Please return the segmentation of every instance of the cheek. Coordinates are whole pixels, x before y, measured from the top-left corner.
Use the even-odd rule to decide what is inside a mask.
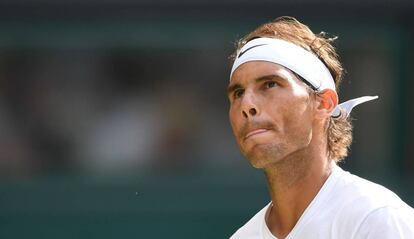
[[[310,96],[308,92],[305,87],[301,86],[294,85],[292,88],[292,95],[289,97],[287,97],[289,101],[289,107],[292,108],[293,112],[291,112],[297,116],[295,117],[301,117],[305,116],[310,113],[310,106],[311,108],[310,101]]]
[[[311,127],[312,127],[312,110],[311,106],[309,102],[309,95],[301,93],[302,94],[291,95],[278,100],[283,104],[277,104],[277,107],[273,107],[272,109],[274,117],[279,118],[279,125],[287,137],[299,137],[304,133],[303,131]]]
[[[308,101],[303,101],[296,104],[295,110],[291,113],[287,119],[288,124],[286,125],[286,129],[289,137],[298,143],[302,142],[306,144],[310,142],[313,126],[312,124],[313,120],[312,113],[312,109]]]

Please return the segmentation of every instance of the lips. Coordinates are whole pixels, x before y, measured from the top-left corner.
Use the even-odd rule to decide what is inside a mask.
[[[264,133],[265,132],[270,131],[267,129],[262,128],[260,129],[256,129],[251,131],[245,136],[245,140],[252,136]]]

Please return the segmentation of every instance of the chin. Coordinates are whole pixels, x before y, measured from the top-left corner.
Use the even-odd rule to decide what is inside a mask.
[[[263,160],[261,161],[256,161],[248,159],[250,160],[250,164],[251,164],[253,168],[258,169],[262,169],[266,168],[269,164],[270,163]]]
[[[265,145],[257,145],[244,154],[254,168],[261,169],[266,168],[268,165],[276,163],[286,157],[286,145],[282,144],[267,144]]]

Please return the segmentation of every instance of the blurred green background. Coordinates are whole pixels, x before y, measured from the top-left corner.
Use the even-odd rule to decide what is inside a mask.
[[[253,169],[241,155],[234,141],[227,116],[228,104],[225,92],[231,65],[228,57],[233,51],[235,41],[259,25],[282,15],[296,16],[315,32],[325,31],[339,36],[336,46],[347,71],[340,92],[340,98],[344,100],[364,95],[379,95],[381,99],[360,106],[354,112],[354,141],[349,156],[340,166],[358,175],[384,185],[394,191],[410,205],[414,205],[414,165],[412,141],[414,108],[411,102],[413,73],[414,3],[400,0],[391,4],[385,1],[239,1],[126,1],[20,1],[0,2],[0,238],[227,238],[269,201],[265,179],[261,171]]]

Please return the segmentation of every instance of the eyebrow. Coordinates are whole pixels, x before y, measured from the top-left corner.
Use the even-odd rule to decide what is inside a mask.
[[[255,82],[258,83],[260,82],[274,80],[274,79],[285,80],[280,75],[272,74],[268,75],[261,76],[255,79]],[[230,84],[227,89],[227,94],[229,95],[237,89],[242,88],[243,88],[241,84],[237,83],[235,84]]]

